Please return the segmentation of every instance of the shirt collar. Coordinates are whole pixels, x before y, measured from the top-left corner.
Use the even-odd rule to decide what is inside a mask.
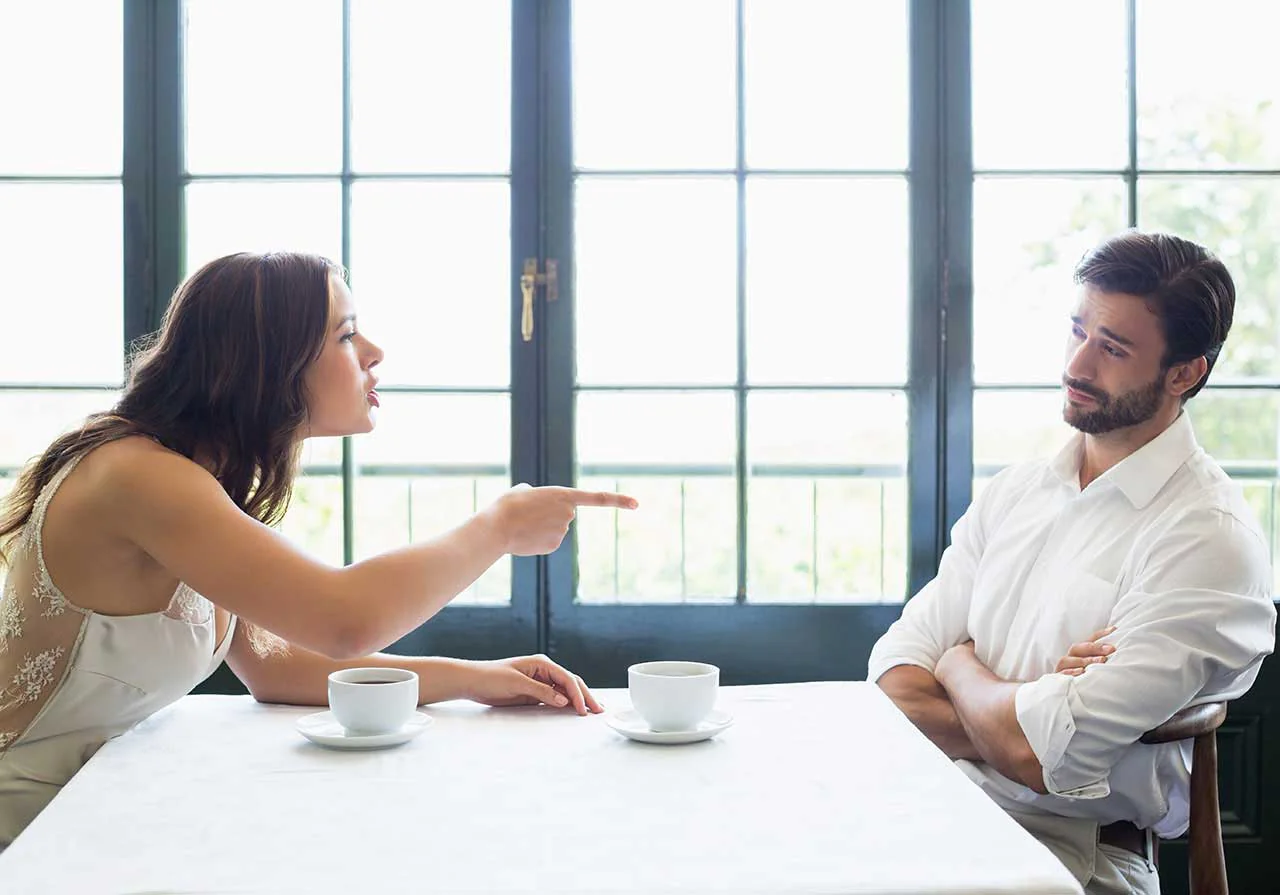
[[[1106,481],[1118,488],[1136,509],[1142,509],[1154,498],[1173,475],[1199,448],[1188,413],[1184,409],[1172,424],[1151,441],[1118,463],[1101,476],[1097,481]],[[1079,471],[1083,456],[1084,435],[1078,432],[1049,464],[1050,471],[1065,483],[1079,490]]]

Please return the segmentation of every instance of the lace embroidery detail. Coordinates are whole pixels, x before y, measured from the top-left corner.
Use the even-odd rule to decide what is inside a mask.
[[[29,518],[27,522],[20,531],[15,545],[16,549],[16,553],[24,554],[30,549],[32,542],[34,526],[32,524],[32,519]]]
[[[168,608],[163,612],[166,616],[192,624],[205,624],[212,615],[212,604],[205,598],[184,583],[179,583]]]
[[[0,596],[0,653],[6,653],[10,642],[18,639],[22,636],[25,619],[18,597],[17,589],[11,575],[6,581],[2,596]]]
[[[0,753],[3,753],[18,737],[17,732],[6,732],[0,731]]]
[[[32,702],[39,698],[44,689],[54,682],[57,661],[65,654],[65,649],[59,646],[47,649],[33,656],[29,654],[23,660],[5,693],[17,706]]]
[[[37,603],[42,605],[41,617],[50,618],[62,615],[67,610],[68,602],[60,591],[53,583],[41,561],[39,573],[36,578],[33,594]]]

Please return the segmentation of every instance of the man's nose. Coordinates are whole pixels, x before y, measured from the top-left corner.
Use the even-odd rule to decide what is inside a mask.
[[[1081,342],[1068,351],[1067,361],[1065,371],[1069,378],[1083,380],[1090,380],[1094,378],[1095,369],[1094,352],[1092,347],[1087,340]]]

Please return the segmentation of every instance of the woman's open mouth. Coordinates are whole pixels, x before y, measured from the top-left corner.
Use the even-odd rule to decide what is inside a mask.
[[[380,407],[380,402],[378,392],[375,390],[370,390],[367,394],[367,401],[375,407]]]

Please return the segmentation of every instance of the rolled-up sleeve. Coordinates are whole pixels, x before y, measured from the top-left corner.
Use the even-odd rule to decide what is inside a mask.
[[[951,542],[943,554],[937,575],[905,604],[902,614],[876,643],[868,660],[868,681],[875,682],[887,671],[899,665],[915,665],[932,672],[942,654],[949,648],[969,638],[967,629],[974,582],[987,538],[983,520],[1008,479],[1003,471],[969,507],[952,529]]]
[[[1261,663],[1274,647],[1276,614],[1272,600],[1271,571],[1266,548],[1253,530],[1227,513],[1199,510],[1158,541],[1142,566],[1133,586],[1117,603],[1111,619],[1117,630],[1105,640],[1117,646],[1107,662],[1089,667],[1083,675],[1049,674],[1019,687],[1015,699],[1017,721],[1043,768],[1044,783],[1050,794],[1081,799],[1105,797],[1110,793],[1109,772],[1122,754],[1144,734],[1189,705],[1239,697],[1252,685]]]

